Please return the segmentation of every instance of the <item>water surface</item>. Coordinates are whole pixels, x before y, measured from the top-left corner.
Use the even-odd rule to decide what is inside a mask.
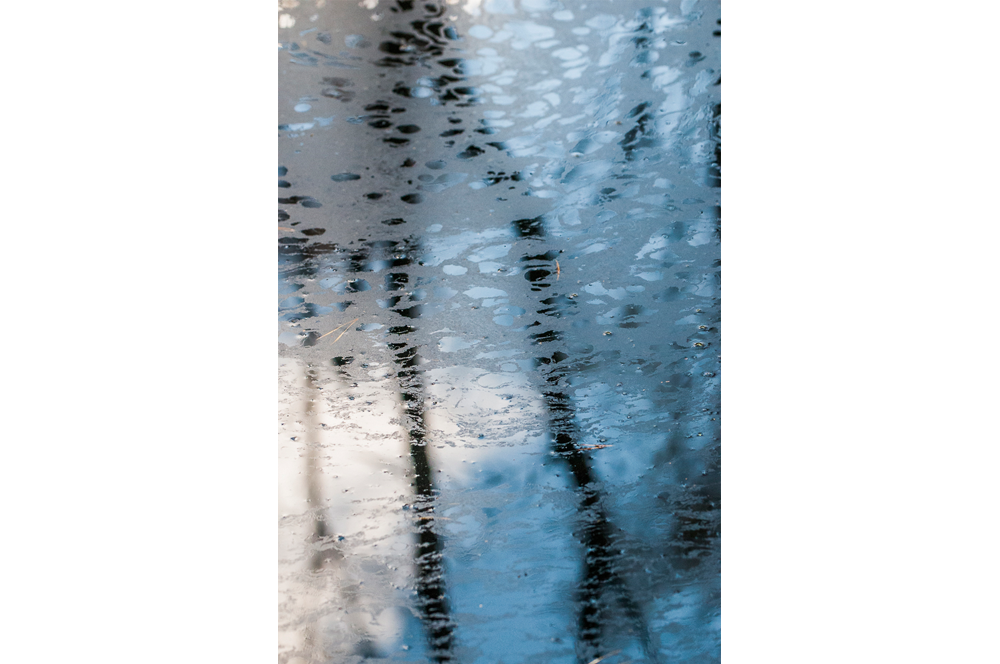
[[[279,246],[280,662],[393,662],[541,663],[714,662],[720,659],[719,277],[720,27],[717,2],[602,1],[573,4],[542,0],[465,0],[452,4],[375,0],[283,0],[279,20]]]

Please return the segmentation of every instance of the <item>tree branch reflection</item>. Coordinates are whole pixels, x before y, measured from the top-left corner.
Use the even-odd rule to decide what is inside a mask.
[[[549,417],[552,451],[568,467],[579,497],[580,524],[576,534],[584,549],[582,577],[578,585],[578,605],[577,626],[578,654],[581,662],[588,662],[603,653],[603,637],[609,612],[617,605],[625,614],[646,655],[656,661],[647,624],[640,608],[632,598],[627,584],[619,572],[622,560],[622,552],[614,537],[614,528],[602,506],[602,493],[587,452],[578,445],[581,437],[573,401],[564,388],[573,368],[570,355],[562,351],[555,351],[550,356],[536,358],[536,364],[543,373],[545,382],[542,390]],[[556,264],[557,249],[541,253],[525,254],[525,277],[531,284],[531,291],[545,293],[560,271]],[[540,242],[546,240],[545,221],[543,217],[512,221],[514,233],[519,238]],[[566,308],[576,305],[565,297],[552,296],[539,301],[543,307],[538,313],[558,319]],[[531,335],[536,345],[562,341],[562,335],[557,329],[547,329],[539,323],[540,331]],[[612,595],[614,602],[606,601]]]

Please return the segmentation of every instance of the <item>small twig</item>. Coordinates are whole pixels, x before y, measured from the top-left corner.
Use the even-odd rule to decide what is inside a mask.
[[[279,226],[278,229],[284,231],[294,232],[294,229]]]
[[[350,325],[359,320],[359,318],[356,318],[346,325],[349,327],[345,328],[343,332],[335,339],[333,343],[335,343],[344,335],[348,330]]]
[[[317,339],[317,341],[337,331],[346,325],[351,324],[349,323],[342,323],[329,332],[324,334]]]
[[[620,648],[619,650],[615,650],[605,655],[599,657],[595,659],[587,664],[597,664],[600,662],[621,652]]]
[[[556,267],[557,281],[559,280],[560,272],[560,268],[558,260],[555,261]]]

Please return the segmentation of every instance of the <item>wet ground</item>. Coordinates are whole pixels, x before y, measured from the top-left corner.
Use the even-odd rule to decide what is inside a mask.
[[[720,660],[719,274],[720,12],[717,2],[465,0],[451,4],[396,1],[281,0],[279,97],[280,661],[288,664],[374,661],[483,663],[712,662]]]

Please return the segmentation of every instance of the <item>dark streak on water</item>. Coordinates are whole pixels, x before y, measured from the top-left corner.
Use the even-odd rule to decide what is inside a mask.
[[[602,647],[602,636],[607,625],[614,624],[608,612],[621,611],[628,619],[630,633],[637,635],[645,655],[654,661],[658,659],[651,646],[648,626],[625,581],[619,573],[621,551],[614,535],[615,528],[602,507],[603,498],[599,480],[592,469],[592,460],[581,445],[581,436],[572,399],[568,393],[567,377],[573,373],[572,355],[561,350],[554,350],[548,345],[564,347],[560,332],[542,327],[530,337],[552,355],[535,358],[546,380],[542,390],[547,409],[552,451],[569,469],[579,496],[580,519],[574,534],[584,547],[584,563],[578,591],[577,650],[580,661],[590,662],[610,650]],[[539,292],[552,284],[542,282],[556,272],[555,261],[558,254],[550,251],[543,254],[523,257],[528,260],[542,262],[552,269],[535,268],[525,272],[525,277],[533,283],[532,291]],[[541,240],[545,237],[543,218],[516,220],[513,224],[515,234],[520,237]],[[539,301],[539,306],[554,305],[537,311],[551,317],[561,317],[562,311],[577,304],[569,299],[546,298]]]

